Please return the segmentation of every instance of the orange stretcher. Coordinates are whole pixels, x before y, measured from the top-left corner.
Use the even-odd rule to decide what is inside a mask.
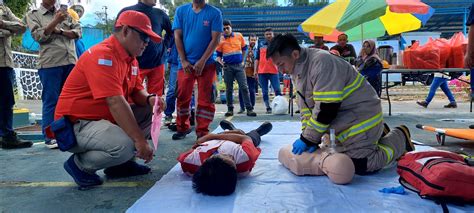
[[[424,126],[420,124],[417,124],[416,127],[423,130],[432,132],[436,133],[436,137],[438,142],[440,145],[444,145],[445,141],[445,137],[448,136],[461,139],[467,140],[474,141],[474,125],[470,125],[470,129],[463,129],[443,128],[439,128],[428,126]]]

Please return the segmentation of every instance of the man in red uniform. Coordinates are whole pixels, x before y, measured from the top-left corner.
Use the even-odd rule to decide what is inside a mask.
[[[146,164],[153,159],[153,151],[146,140],[150,133],[150,128],[152,112],[151,107],[155,101],[155,96],[148,94],[142,86],[136,57],[141,55],[150,41],[160,42],[161,38],[156,34],[152,30],[149,18],[142,13],[134,11],[126,11],[121,14],[116,22],[113,35],[101,43],[93,47],[84,53],[67,79],[59,99],[55,116],[56,121],[65,115],[73,125],[73,130],[77,143],[67,151],[74,153],[64,164],[65,169],[81,187],[99,185],[103,182],[96,173],[97,170],[104,169],[104,173],[109,177],[122,177],[149,173],[150,167],[138,164],[132,160],[136,157],[144,159]],[[165,107],[162,100],[162,105],[161,109]],[[58,143],[62,142],[58,138]]]
[[[208,128],[214,117],[215,109],[212,85],[215,78],[216,72],[215,62],[212,56],[219,42],[223,28],[222,14],[219,9],[211,5],[207,4],[205,0],[193,0],[193,2],[181,6],[176,9],[173,26],[175,41],[180,60],[177,82],[177,117],[176,121],[177,127],[177,131],[172,138],[174,140],[180,140],[185,138],[191,131],[189,120],[190,114],[190,104],[194,85],[197,80],[198,86],[198,100],[196,112],[196,134],[198,138],[208,134],[209,130]]]

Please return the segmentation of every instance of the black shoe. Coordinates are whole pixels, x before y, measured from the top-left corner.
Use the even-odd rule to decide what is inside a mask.
[[[192,132],[192,129],[190,129],[184,132],[178,132],[172,135],[172,139],[175,140],[180,140],[185,138],[187,134],[188,134]]]
[[[427,107],[429,103],[425,101],[417,101],[416,103],[421,106],[425,108],[427,108]]]
[[[226,120],[222,120],[220,123],[220,127],[224,130],[235,130],[237,129],[231,122]]]
[[[453,102],[449,103],[450,104],[444,106],[444,108],[457,108],[457,106],[456,102]]]
[[[120,178],[133,176],[142,175],[150,173],[151,169],[150,167],[136,163],[135,161],[128,161],[124,163],[119,165],[114,166],[104,169],[104,173],[106,174],[108,178]]]
[[[407,152],[414,151],[415,149],[415,147],[411,140],[411,135],[409,129],[405,125],[401,125],[401,126],[395,128],[401,130],[404,135],[406,140],[405,142],[406,146],[406,150]]]
[[[173,123],[169,125],[168,128],[170,130],[174,132],[178,131],[177,130],[177,124],[175,123]]]
[[[225,117],[228,117],[233,116],[233,111],[234,110],[230,109],[225,113]]]
[[[242,114],[246,111],[245,110],[241,109],[236,113],[238,114]]]
[[[6,135],[2,137],[2,139],[0,142],[2,148],[5,149],[9,149],[28,148],[30,147],[34,144],[30,141],[22,140],[18,138],[16,133],[14,132],[11,133]]]
[[[268,133],[272,130],[272,124],[269,122],[267,121],[265,122],[259,126],[256,130],[259,135],[262,136]]]
[[[270,108],[266,108],[266,114],[271,114],[272,112],[272,108],[268,107]]]
[[[191,113],[189,114],[191,114],[189,119],[190,123],[190,126],[194,126],[195,124],[195,111],[193,110],[191,110]]]
[[[258,116],[257,115],[253,110],[247,110],[247,116],[254,117]]]
[[[69,158],[64,164],[64,168],[70,176],[72,176],[77,185],[81,187],[90,187],[100,185],[103,183],[102,179],[95,173],[91,174],[83,171],[79,169],[79,168],[74,161],[74,156],[76,155],[72,154]]]
[[[299,114],[300,112],[300,110],[296,110],[295,113],[295,114]]]

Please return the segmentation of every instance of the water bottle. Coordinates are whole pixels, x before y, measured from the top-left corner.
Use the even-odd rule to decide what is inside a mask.
[[[328,149],[329,152],[331,153],[335,153],[337,152],[336,149],[335,136],[336,138],[335,133],[335,129],[330,129],[330,145]]]

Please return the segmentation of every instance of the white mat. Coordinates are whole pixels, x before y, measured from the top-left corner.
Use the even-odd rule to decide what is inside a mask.
[[[419,198],[415,193],[410,192],[406,195],[386,194],[377,191],[382,188],[399,186],[397,173],[395,167],[385,169],[374,175],[366,176],[355,176],[351,184],[347,185],[333,185],[326,176],[309,176],[299,177],[294,175],[281,165],[277,158],[280,147],[291,143],[299,136],[300,124],[296,122],[274,122],[272,132],[262,138],[261,147],[262,153],[253,170],[249,176],[239,179],[236,191],[232,196],[218,197],[206,196],[193,192],[191,178],[182,173],[179,163],[174,167],[128,210],[126,212],[284,212],[398,212],[442,212],[441,207],[433,202]],[[450,212],[474,212],[474,206],[461,206],[448,205]],[[247,131],[255,128],[261,123],[253,122],[236,123],[237,127]],[[418,150],[428,148],[417,146]],[[215,132],[222,131],[218,128]]]

